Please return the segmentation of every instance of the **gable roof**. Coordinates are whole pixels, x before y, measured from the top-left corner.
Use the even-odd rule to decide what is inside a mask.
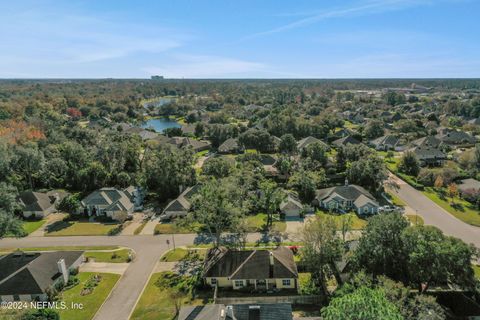
[[[198,184],[191,187],[186,188],[177,198],[173,200],[169,203],[167,205],[164,209],[163,212],[173,212],[186,211],[190,210],[191,206],[191,202],[190,204],[191,199],[195,194],[201,186],[201,184]]]
[[[362,143],[353,137],[349,135],[339,139],[333,141],[332,143],[338,146],[340,146],[350,144],[358,144]]]
[[[312,136],[308,136],[308,137],[302,139],[297,142],[297,149],[300,150],[314,143],[319,143],[324,146],[324,147],[329,148],[328,145],[319,139],[316,138]]]
[[[82,251],[57,251],[55,252],[35,252],[29,253],[15,252],[0,258],[0,295],[40,294],[44,293],[47,288],[51,286],[60,275],[57,264],[60,259],[64,259],[68,269],[75,261],[77,261],[83,253]]]
[[[293,319],[291,303],[262,304],[235,304],[227,306],[223,304],[215,304],[199,306],[185,306],[180,309],[178,320],[291,320]]]
[[[116,210],[125,211],[129,211],[134,205],[131,200],[131,198],[124,191],[109,187],[105,187],[91,193],[85,198],[81,202],[83,206],[97,205],[106,206],[105,210],[110,211],[118,211]]]
[[[476,138],[467,133],[462,131],[452,130],[453,131],[448,131],[437,135],[437,138],[441,140],[443,143],[450,144],[472,144],[476,142]]]
[[[362,195],[369,199],[375,203],[377,202],[374,197],[367,190],[360,186],[352,184],[338,186],[317,190],[316,200],[322,201],[332,196],[337,195],[346,200],[351,201],[355,201]]]
[[[458,189],[462,191],[471,190],[480,190],[480,181],[477,180],[472,178],[467,178],[469,179],[464,179],[459,182],[462,182],[458,185]]]
[[[430,147],[437,148],[440,146],[441,142],[439,139],[434,136],[426,136],[412,141],[412,145],[417,146],[426,147]]]
[[[280,205],[280,210],[297,209],[303,209],[303,206],[300,201],[299,201],[294,197],[290,194],[289,193],[285,199],[284,199]]]
[[[238,139],[234,138],[230,138],[226,140],[218,147],[218,151],[223,153],[232,152],[237,150],[240,149],[240,145],[239,144]]]
[[[446,154],[440,150],[434,147],[426,146],[418,146],[412,149],[412,150],[415,154],[420,160],[432,160],[430,159],[439,160],[446,159]]]
[[[371,143],[375,146],[387,145],[391,145],[394,146],[398,144],[399,140],[395,136],[391,135],[387,135],[380,137],[371,141]]]
[[[243,251],[229,250],[225,248],[218,248],[210,249],[205,260],[204,277],[226,277],[230,279],[256,279],[279,278],[298,278],[298,273],[297,268],[293,258],[293,253],[287,247],[279,247],[271,251],[265,250],[249,250]],[[270,254],[274,259],[273,268],[270,268]]]

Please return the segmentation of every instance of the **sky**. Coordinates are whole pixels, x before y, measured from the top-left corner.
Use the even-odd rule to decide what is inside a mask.
[[[63,0],[0,0],[0,78],[148,78],[152,75],[162,75],[168,78],[471,78],[480,77],[480,0],[355,0],[351,1],[297,0],[109,0]]]

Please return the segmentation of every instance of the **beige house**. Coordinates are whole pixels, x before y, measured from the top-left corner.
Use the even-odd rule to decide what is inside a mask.
[[[224,248],[218,248],[209,250],[205,262],[205,267],[203,276],[206,284],[219,287],[236,290],[244,288],[252,290],[265,291],[288,290],[298,290],[298,273],[292,251],[285,247],[279,247],[273,250],[247,250],[243,251],[231,250]]]

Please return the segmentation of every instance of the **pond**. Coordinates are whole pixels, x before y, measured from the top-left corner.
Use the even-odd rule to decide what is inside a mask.
[[[151,119],[143,123],[141,127],[144,128],[153,128],[156,132],[161,133],[166,129],[169,128],[180,128],[181,126],[177,121],[167,118],[154,118],[156,119]]]

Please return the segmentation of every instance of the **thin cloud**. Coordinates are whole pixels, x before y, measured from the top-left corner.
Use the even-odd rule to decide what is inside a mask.
[[[244,38],[247,39],[254,38],[274,34],[310,25],[321,21],[336,18],[340,18],[349,16],[360,15],[378,14],[383,12],[399,10],[411,7],[423,5],[433,4],[432,0],[374,0],[347,7],[339,8],[326,11],[322,11],[298,20],[270,30],[253,34]]]

